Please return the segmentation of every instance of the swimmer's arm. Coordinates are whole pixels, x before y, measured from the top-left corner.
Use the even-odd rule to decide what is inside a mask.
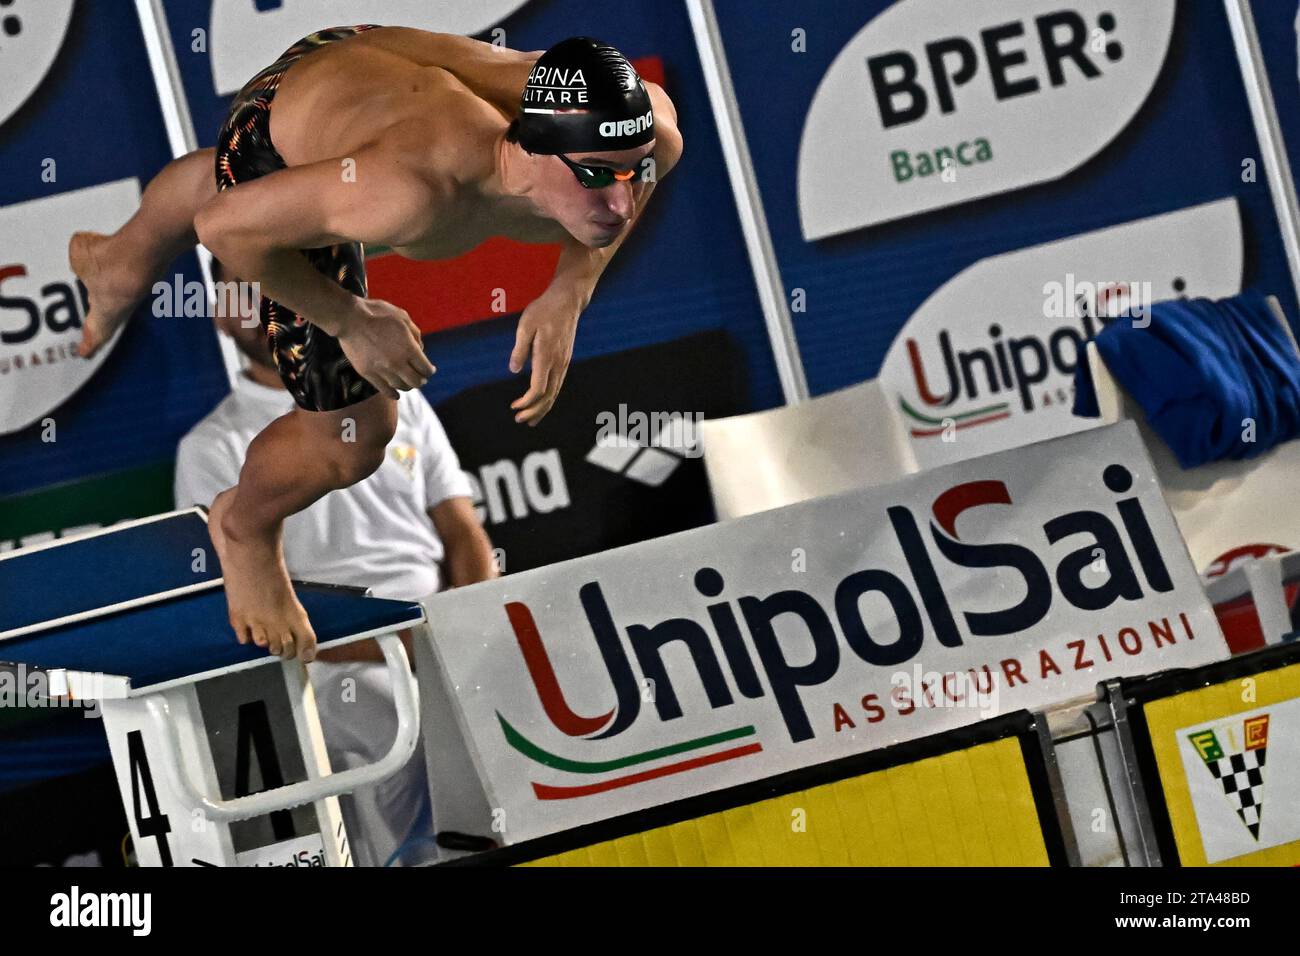
[[[445,555],[443,568],[449,587],[459,587],[498,577],[491,541],[476,514],[471,499],[464,497],[451,497],[428,509],[428,514],[444,546]]]
[[[517,109],[521,92],[534,65],[543,51],[523,52],[463,36],[448,34],[427,34],[422,38],[436,65],[453,75],[477,96],[511,114]]]
[[[219,193],[199,211],[194,223],[200,241],[235,274],[259,283],[261,292],[336,337],[351,324],[366,318],[365,301],[316,271],[297,250],[353,241],[397,246],[415,240],[438,211],[438,191],[420,169],[405,160],[402,143],[385,141],[358,150],[354,156],[282,169]]]
[[[534,426],[549,412],[562,386],[571,357],[578,318],[589,303],[599,278],[640,218],[656,185],[677,163],[682,153],[682,139],[676,124],[676,113],[669,99],[656,84],[646,83],[655,114],[654,176],[647,180],[637,179],[633,186],[634,211],[628,224],[611,244],[601,249],[591,249],[572,239],[564,245],[555,272],[547,289],[525,309],[517,328],[515,344],[509,360],[510,372],[518,373],[531,356],[531,374],[528,391],[510,404],[517,422]]]

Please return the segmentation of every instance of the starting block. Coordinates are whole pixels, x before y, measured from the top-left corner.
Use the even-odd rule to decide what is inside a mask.
[[[195,508],[119,524],[91,534],[0,555],[0,663],[43,677],[51,695],[93,702],[101,714],[140,865],[181,866],[346,866],[352,864],[336,796],[389,777],[414,753],[419,729],[418,694],[398,633],[426,620],[420,604],[374,598],[360,589],[293,582],[323,649],[376,637],[392,678],[399,728],[387,755],[370,765],[331,774],[305,664],[298,660],[281,661],[262,648],[237,643],[229,627],[219,560],[208,535],[206,512]]]

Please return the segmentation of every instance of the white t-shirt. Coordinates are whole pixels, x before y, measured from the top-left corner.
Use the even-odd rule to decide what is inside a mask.
[[[433,409],[418,391],[401,392],[396,433],[378,470],[363,482],[331,493],[285,521],[283,544],[287,568],[294,579],[371,588],[375,596],[411,600],[426,598],[440,589],[439,565],[445,550],[427,511],[450,497],[471,497],[471,487]],[[176,507],[210,506],[217,493],[236,484],[250,442],[269,422],[293,409],[294,401],[286,390],[260,385],[241,375],[238,387],[179,442],[175,474]]]

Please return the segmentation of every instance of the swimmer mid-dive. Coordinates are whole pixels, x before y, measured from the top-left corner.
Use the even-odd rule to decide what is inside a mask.
[[[570,38],[541,54],[507,50],[464,37],[404,28],[363,25],[325,30],[302,39],[237,93],[215,149],[198,150],[170,163],[149,183],[137,213],[113,236],[79,233],[70,240],[70,263],[90,294],[80,354],[90,356],[119,329],[173,259],[201,241],[234,276],[261,284],[261,319],[276,366],[298,406],[262,430],[249,449],[237,485],[215,498],[208,523],[224,574],[230,622],[240,643],[252,642],[282,656],[315,657],[315,634],[290,585],[279,544],[283,521],[329,492],[363,480],[379,466],[395,430],[397,391],[420,387],[433,372],[417,328],[404,309],[368,297],[362,243],[380,243],[411,259],[453,259],[495,236],[563,246],[551,284],[521,315],[508,367],[515,373],[531,360],[530,387],[511,405],[517,422],[535,425],[551,409],[568,369],[578,320],[601,274],[683,148],[674,108],[660,87],[642,80],[618,50],[589,38]]]

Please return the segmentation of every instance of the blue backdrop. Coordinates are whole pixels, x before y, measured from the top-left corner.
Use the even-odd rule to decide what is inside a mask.
[[[805,288],[808,310],[793,317],[811,391],[819,394],[875,376],[897,331],[931,292],[972,263],[997,254],[1229,196],[1238,198],[1246,244],[1245,284],[1277,294],[1294,322],[1296,303],[1263,173],[1254,184],[1242,182],[1242,159],[1260,156],[1220,0],[1183,0],[1178,5],[1170,49],[1154,89],[1130,125],[1098,155],[1062,179],[809,243],[801,236],[797,203],[797,158],[804,122],[818,84],[837,54],[864,25],[892,4],[883,0],[806,0],[796,6],[782,0],[716,0],[716,11],[786,289]],[[1287,30],[1277,41],[1290,44],[1290,117],[1300,116],[1296,107],[1294,3],[1269,1],[1256,7],[1286,8]],[[792,52],[791,30],[806,29],[806,52]]]
[[[1300,15],[1300,4],[1293,0],[1254,0],[1252,7],[1269,81],[1283,134],[1293,177],[1300,168],[1300,65],[1297,61],[1297,20]]]
[[[28,102],[0,128],[0,206],[136,176],[143,186],[171,158],[140,29],[131,3],[81,0],[75,6],[65,43],[47,77]],[[39,424],[0,438],[0,496],[172,458],[178,439],[225,393],[227,386],[216,340],[206,319],[156,319],[141,309],[103,365],[83,388],[56,410],[57,442],[42,442]],[[197,262],[191,253],[175,265],[189,280],[198,279]],[[55,182],[42,182],[41,163],[46,157],[57,161]]]

